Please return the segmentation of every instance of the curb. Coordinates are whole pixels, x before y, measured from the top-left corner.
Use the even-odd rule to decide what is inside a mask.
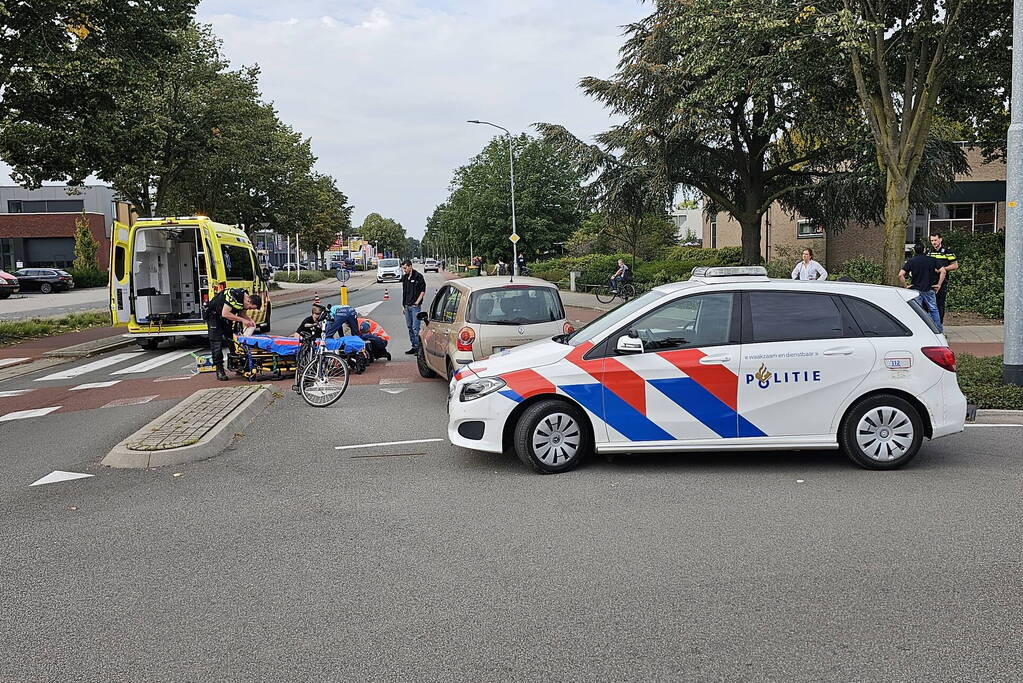
[[[255,417],[273,401],[273,388],[269,385],[257,385],[251,394],[197,441],[188,445],[162,450],[146,451],[129,449],[126,444],[144,438],[151,428],[147,425],[119,443],[103,458],[100,464],[115,468],[132,468],[143,469],[201,461],[217,456],[230,444],[236,433],[249,425]],[[179,404],[152,422],[157,422],[178,409]],[[194,393],[188,400],[202,392]],[[201,391],[218,391],[214,389]]]
[[[989,409],[977,409],[975,419],[967,424],[1016,424],[1023,425],[1023,410]]]

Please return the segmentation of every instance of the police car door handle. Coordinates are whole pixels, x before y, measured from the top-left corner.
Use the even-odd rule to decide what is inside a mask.
[[[705,356],[699,359],[699,364],[721,364],[731,362],[731,356],[726,354],[719,354],[721,355]]]
[[[837,347],[826,350],[823,353],[824,356],[839,356],[852,355],[855,350],[851,347],[845,346],[843,347]]]

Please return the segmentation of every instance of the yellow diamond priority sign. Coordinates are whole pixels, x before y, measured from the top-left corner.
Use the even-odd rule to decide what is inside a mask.
[[[514,234],[510,235],[509,240],[514,244],[518,242],[520,238],[517,234]]]

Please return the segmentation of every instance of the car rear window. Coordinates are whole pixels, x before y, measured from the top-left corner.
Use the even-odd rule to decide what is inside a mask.
[[[914,298],[907,302],[909,305],[934,333],[939,334],[941,333],[928,312],[921,305],[918,298]]]
[[[792,292],[753,291],[749,296],[752,319],[752,342],[770,342],[838,338],[845,336],[845,327],[842,313],[831,296],[819,294]]]
[[[502,288],[478,291],[472,294],[466,318],[468,322],[482,324],[495,324],[520,325],[553,322],[564,317],[560,298],[552,288],[544,287],[510,285]]]
[[[909,330],[889,314],[869,302],[854,297],[844,296],[842,299],[850,311],[865,337],[881,337],[910,336],[911,334]]]

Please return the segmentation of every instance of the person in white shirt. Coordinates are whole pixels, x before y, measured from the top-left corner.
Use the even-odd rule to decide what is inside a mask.
[[[810,248],[805,248],[802,253],[802,259],[795,266],[791,275],[792,279],[797,280],[826,280],[829,274],[824,267],[813,258],[813,250]]]

